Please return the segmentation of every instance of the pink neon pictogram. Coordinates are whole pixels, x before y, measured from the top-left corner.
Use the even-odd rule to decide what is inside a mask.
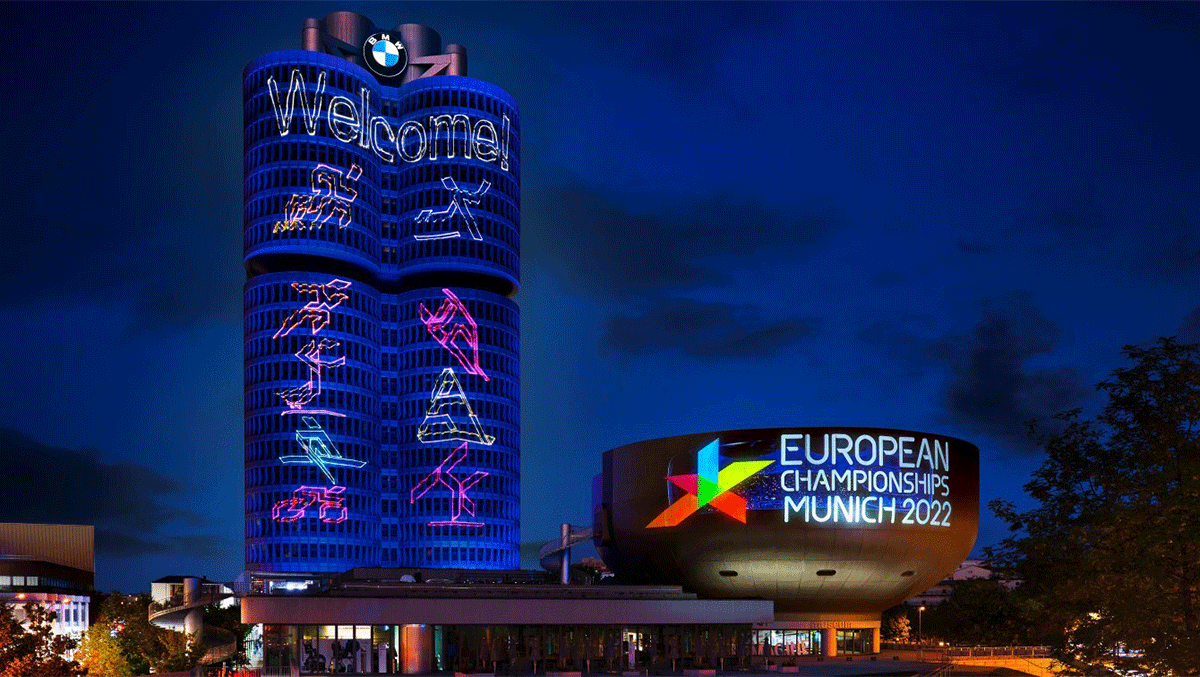
[[[449,289],[443,288],[444,298],[436,314],[430,312],[424,303],[420,303],[419,316],[431,335],[456,358],[466,372],[480,376],[486,381],[491,380],[479,365],[479,337],[477,324],[460,299]]]
[[[410,505],[414,503],[439,484],[444,486],[451,492],[451,519],[427,522],[428,526],[455,526],[475,528],[484,526],[483,522],[462,521],[461,517],[464,512],[471,517],[475,517],[475,503],[466,496],[467,492],[490,473],[483,471],[476,471],[466,478],[461,479],[452,473],[453,469],[466,458],[469,444],[465,442],[450,453],[435,470],[426,476],[410,490]]]
[[[347,510],[344,504],[345,487],[339,486],[327,487],[299,486],[292,493],[291,497],[278,502],[273,506],[272,515],[274,520],[282,522],[294,522],[306,516],[310,508],[316,504],[319,508],[318,516],[323,523],[339,523],[347,520]]]
[[[287,335],[297,328],[306,323],[310,324],[311,333],[316,336],[331,323],[331,311],[349,298],[344,290],[351,286],[350,282],[338,278],[326,283],[309,283],[293,282],[290,286],[302,296],[308,296],[310,300],[302,307],[292,312],[273,336],[274,340]]]
[[[452,223],[456,214],[461,216],[472,239],[482,241],[482,236],[470,207],[479,205],[483,197],[491,187],[491,183],[485,180],[476,191],[467,191],[459,187],[453,177],[443,177],[441,183],[450,193],[450,204],[442,210],[424,209],[413,219],[417,223],[448,224]],[[422,234],[414,234],[414,240],[435,240],[461,237],[461,230],[455,229],[436,233]]]
[[[306,228],[310,230],[320,229],[336,215],[338,228],[345,228],[350,224],[351,218],[348,206],[355,201],[358,196],[357,190],[347,185],[346,181],[355,182],[362,174],[361,168],[354,164],[343,176],[343,171],[324,164],[319,164],[312,170],[310,182],[310,194],[293,194],[288,201],[285,211],[285,220],[275,222],[272,232],[276,233]]]
[[[346,360],[344,356],[334,359],[322,359],[322,352],[335,348],[341,344],[336,341],[323,338],[319,340],[312,339],[299,351],[294,355],[309,366],[309,380],[302,385],[276,392],[276,395],[283,399],[290,410],[282,413],[297,413],[304,411],[303,407],[313,401],[322,391],[322,370],[327,367],[334,368],[343,366]]]

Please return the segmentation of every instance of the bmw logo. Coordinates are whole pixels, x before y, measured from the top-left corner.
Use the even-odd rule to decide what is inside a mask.
[[[396,77],[402,74],[408,64],[408,57],[406,49],[397,36],[393,37],[389,32],[377,32],[368,37],[363,46],[363,60],[368,69],[379,77],[390,78]]]

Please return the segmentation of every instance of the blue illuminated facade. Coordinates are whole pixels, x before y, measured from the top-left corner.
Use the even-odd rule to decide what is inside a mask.
[[[415,64],[399,81],[376,75],[347,47],[375,30],[355,14],[352,22],[321,27],[324,43],[305,33],[305,50],[275,52],[250,62],[245,69],[245,451],[247,571],[265,572],[337,572],[356,567],[517,568],[519,538],[519,310],[511,299],[519,284],[519,115],[507,92],[463,74],[466,52],[451,44],[442,55],[439,37],[427,28],[408,25],[394,29]]]

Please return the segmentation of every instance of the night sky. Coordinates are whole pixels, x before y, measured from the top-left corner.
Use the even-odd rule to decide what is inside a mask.
[[[1173,334],[1200,341],[1200,4],[418,4],[207,4],[4,6],[2,177],[3,387],[0,396],[0,458],[8,476],[0,500],[0,520],[95,523],[99,588],[133,591],[168,573],[232,579],[242,566],[242,68],[253,56],[298,46],[302,21],[340,8],[360,11],[381,26],[424,22],[468,49],[470,72],[513,93],[522,117],[522,541],[552,539],[561,521],[590,522],[590,484],[604,449],[650,437],[739,427],[841,425],[907,428],[963,437],[982,448],[982,499],[1016,499],[1041,457],[1023,422],[1074,407],[1096,410],[1094,384],[1123,362],[1121,346]],[[996,542],[1005,528],[984,510],[978,547]]]

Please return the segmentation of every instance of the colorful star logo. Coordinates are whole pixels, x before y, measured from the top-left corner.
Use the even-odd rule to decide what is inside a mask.
[[[697,474],[667,476],[667,480],[688,493],[673,503],[650,523],[646,528],[656,528],[676,526],[700,508],[709,505],[741,522],[746,523],[746,500],[731,490],[775,461],[734,461],[719,470],[719,453],[720,439],[715,439],[697,452]]]

